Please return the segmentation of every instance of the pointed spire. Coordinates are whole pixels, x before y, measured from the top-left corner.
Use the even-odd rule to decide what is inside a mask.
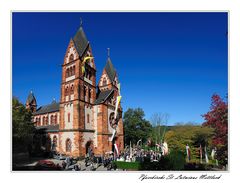
[[[89,43],[89,42],[84,32],[82,25],[83,23],[82,18],[80,18],[80,26],[73,39],[75,46],[80,57],[82,57],[82,56],[84,53]]]
[[[80,27],[82,27],[83,22],[81,16],[80,19]]]
[[[107,48],[108,52],[108,58],[110,58],[110,48]]]

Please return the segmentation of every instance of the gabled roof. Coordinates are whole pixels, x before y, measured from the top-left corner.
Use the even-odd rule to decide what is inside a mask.
[[[77,50],[78,53],[80,57],[82,57],[84,52],[86,49],[89,43],[89,41],[88,41],[83,29],[81,25],[79,29],[80,30],[78,30],[73,39],[73,41]]]
[[[33,113],[34,115],[47,113],[59,111],[59,103],[58,103],[55,101],[54,100],[51,104],[39,107],[35,113]]]
[[[103,91],[100,91],[100,93],[98,93],[97,98],[94,104],[98,104],[97,105],[102,103],[106,101],[106,99],[110,96],[113,91],[113,89],[109,90]]]
[[[116,74],[116,72],[115,68],[114,68],[110,58],[109,56],[106,64],[105,67],[106,68],[104,68],[107,73],[107,74],[111,81],[112,83],[114,80],[114,78]]]
[[[30,103],[35,100],[36,102],[36,100],[32,91],[31,91],[28,96],[27,99],[27,103]]]

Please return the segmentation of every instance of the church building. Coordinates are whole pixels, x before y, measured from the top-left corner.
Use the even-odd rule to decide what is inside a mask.
[[[43,130],[47,136],[49,144],[45,143],[46,148],[55,150],[56,152],[68,155],[68,156],[79,157],[85,156],[89,147],[91,147],[95,155],[101,155],[110,151],[114,151],[114,146],[118,147],[119,152],[123,150],[124,146],[123,126],[122,117],[122,108],[120,103],[115,111],[115,109],[117,98],[120,94],[120,87],[118,87],[119,82],[117,73],[113,65],[109,55],[108,56],[105,67],[103,69],[102,74],[98,82],[96,82],[96,74],[97,70],[95,65],[95,61],[91,46],[84,32],[82,25],[81,25],[74,37],[70,39],[63,61],[62,68],[62,77],[60,91],[60,102],[53,101],[52,103],[43,106],[37,107],[37,100],[32,92],[29,94],[26,103],[26,108],[33,112],[33,121],[37,130]],[[82,69],[85,57],[91,57],[92,59],[85,63],[84,70]],[[117,115],[114,114],[117,110]],[[116,131],[115,135],[112,134]]]

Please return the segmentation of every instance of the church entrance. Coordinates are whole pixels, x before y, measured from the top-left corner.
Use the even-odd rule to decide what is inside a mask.
[[[86,143],[85,148],[86,149],[86,152],[85,153],[88,154],[89,152],[92,151],[93,149],[91,149],[92,148],[91,146],[92,146],[92,141],[90,140]],[[90,149],[91,149],[91,150]]]

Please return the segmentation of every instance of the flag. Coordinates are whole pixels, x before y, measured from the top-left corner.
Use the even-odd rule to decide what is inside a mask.
[[[121,95],[120,92],[120,84],[119,82],[117,86],[118,87],[119,97]]]
[[[93,57],[88,56],[86,57],[85,57],[82,63],[82,72],[84,75],[85,71],[85,62],[87,62],[89,60],[95,58]]]
[[[186,148],[186,150],[188,162],[190,160],[190,156],[191,154],[190,149],[188,145],[187,143]]]
[[[207,153],[207,149],[205,145],[205,159],[207,164],[209,162]]]
[[[116,133],[116,130],[114,128],[111,138],[110,142],[111,140],[112,142],[114,138]]]
[[[200,149],[199,147],[200,153],[200,163],[202,163],[202,147],[200,143]]]
[[[118,106],[121,100],[121,96],[117,96],[117,99],[115,107],[114,119],[116,119],[117,115],[117,112]]]
[[[114,145],[117,155],[119,155],[119,152],[117,144],[115,143]]]

